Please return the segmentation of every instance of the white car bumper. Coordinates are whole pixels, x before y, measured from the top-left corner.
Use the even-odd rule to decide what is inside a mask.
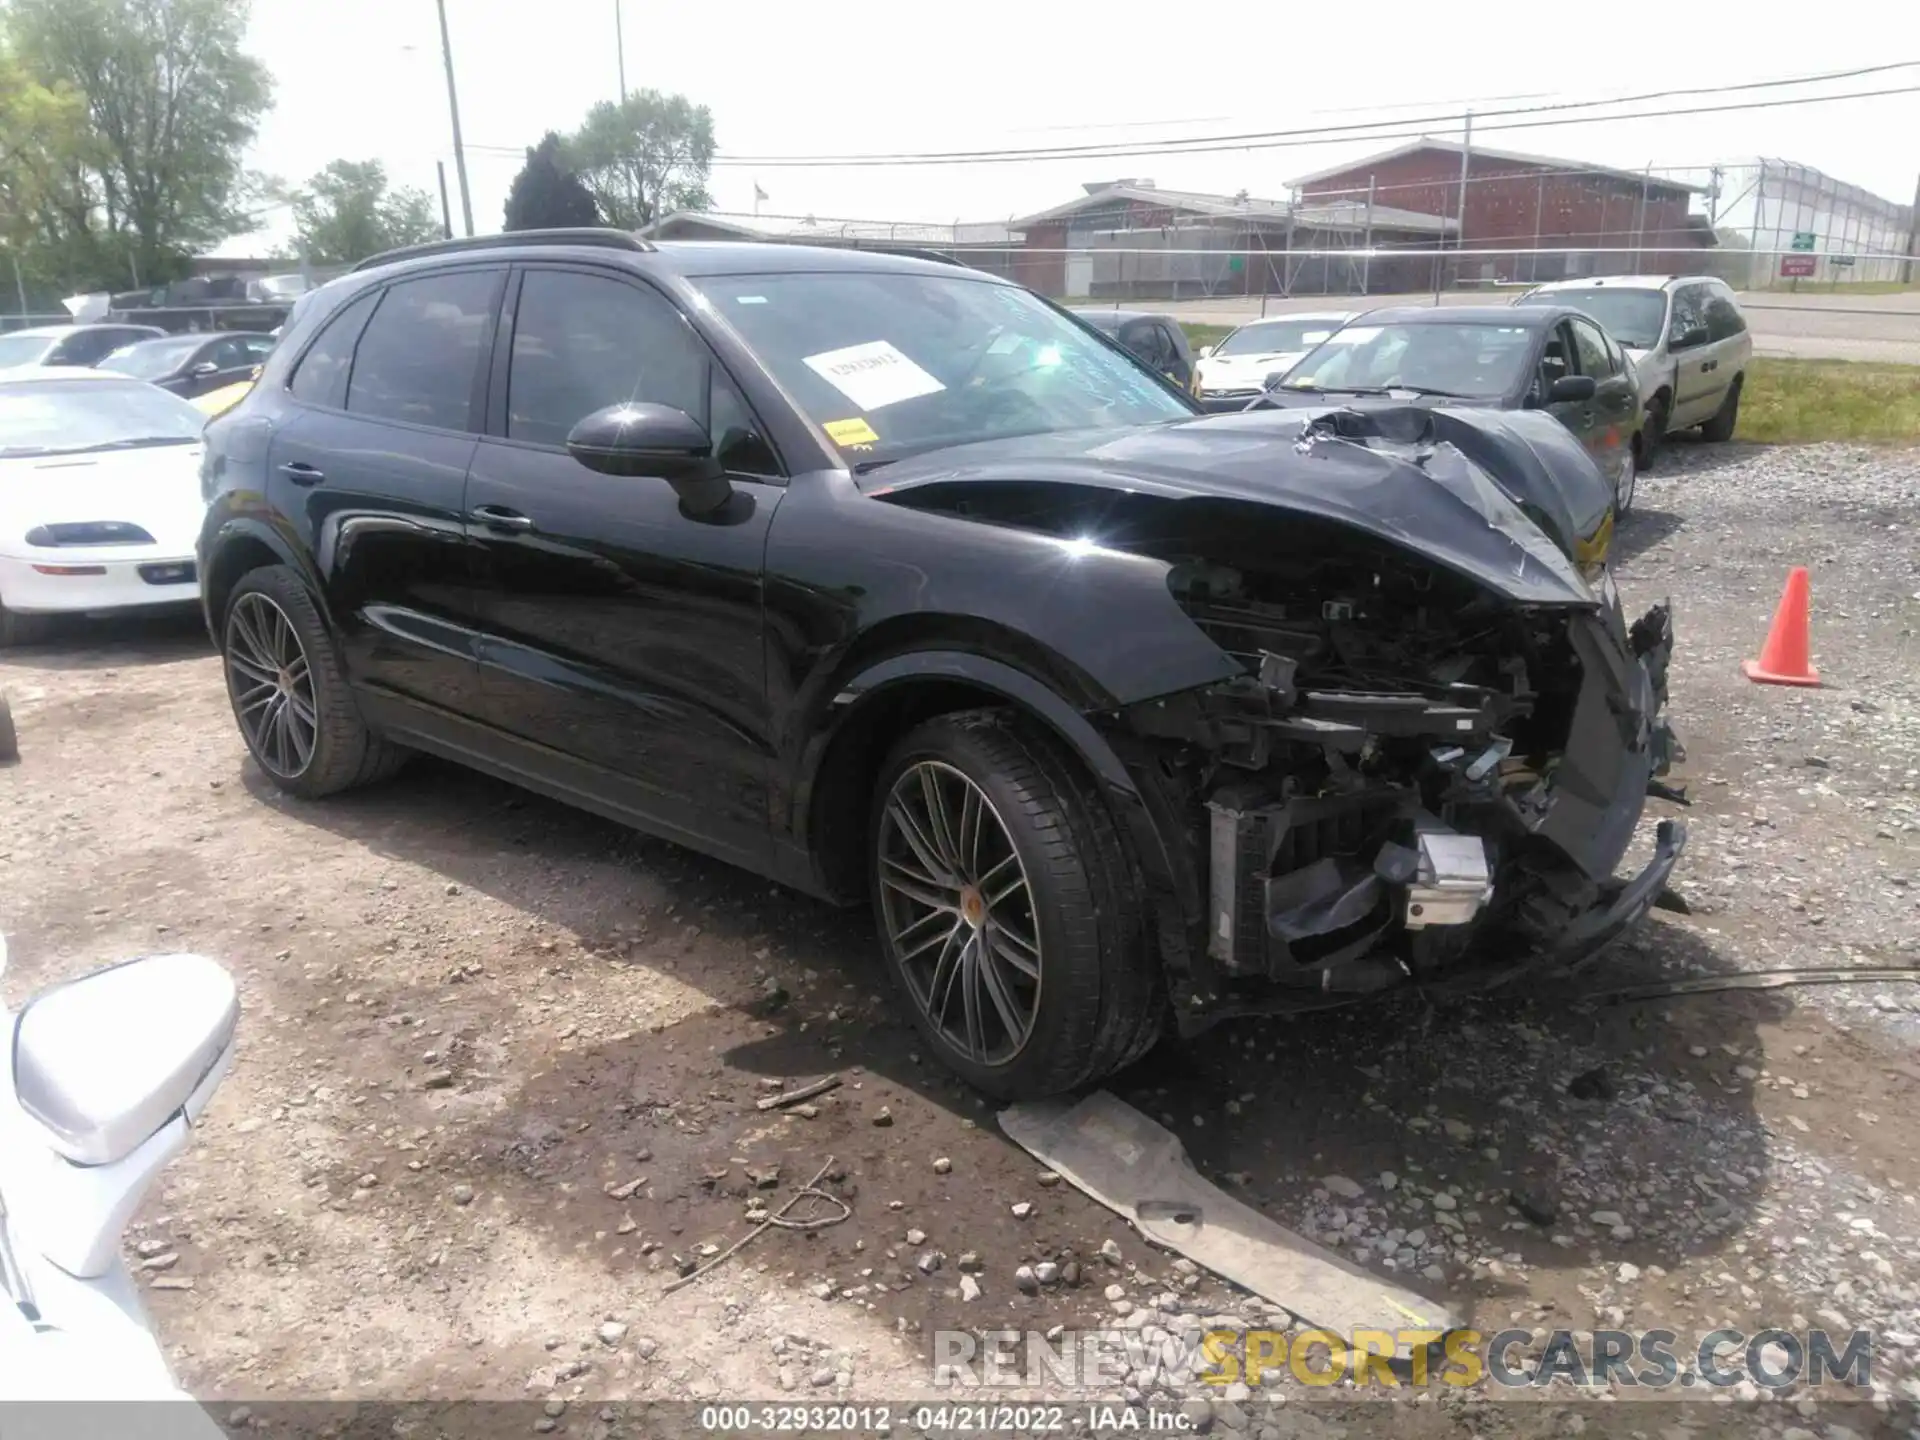
[[[20,613],[84,613],[121,611],[195,602],[200,590],[193,554],[171,555],[154,546],[132,547],[65,547],[33,551],[30,555],[0,555],[0,605]]]

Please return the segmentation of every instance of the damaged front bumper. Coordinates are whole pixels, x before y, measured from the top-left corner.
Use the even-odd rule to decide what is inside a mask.
[[[1229,1015],[1317,1008],[1411,983],[1449,991],[1494,986],[1536,967],[1589,959],[1642,919],[1665,888],[1687,840],[1682,821],[1661,821],[1650,862],[1629,880],[1616,879],[1649,795],[1681,798],[1659,779],[1684,752],[1663,713],[1673,641],[1670,612],[1659,605],[1628,628],[1608,583],[1598,610],[1568,620],[1567,639],[1580,679],[1566,706],[1564,743],[1547,765],[1516,751],[1498,708],[1464,692],[1454,699],[1291,691],[1287,666],[1263,663],[1259,681],[1272,696],[1270,716],[1251,715],[1241,686],[1238,709],[1217,712],[1216,743],[1238,747],[1241,776],[1215,788],[1205,800],[1205,934],[1174,984],[1182,1028],[1193,1031]],[[1317,744],[1326,752],[1326,768],[1305,786],[1288,759]],[[1393,771],[1379,761],[1383,742],[1418,758]]]

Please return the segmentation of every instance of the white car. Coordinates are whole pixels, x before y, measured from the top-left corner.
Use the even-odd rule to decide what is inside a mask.
[[[1285,314],[1250,322],[1235,329],[1216,345],[1202,348],[1198,362],[1196,394],[1203,407],[1209,411],[1242,409],[1263,391],[1268,376],[1282,373],[1353,318],[1357,311]]]
[[[142,380],[100,370],[37,369],[0,374],[0,646],[30,641],[51,614],[123,612],[195,602],[200,594],[193,550],[205,508],[199,489],[200,441],[206,417],[191,404]]]

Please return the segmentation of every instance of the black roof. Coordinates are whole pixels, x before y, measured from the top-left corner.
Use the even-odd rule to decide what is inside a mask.
[[[1363,325],[1444,323],[1494,325],[1511,328],[1546,329],[1564,315],[1583,313],[1570,306],[1515,307],[1510,305],[1474,305],[1470,306],[1414,306],[1390,307],[1368,311],[1350,324]]]

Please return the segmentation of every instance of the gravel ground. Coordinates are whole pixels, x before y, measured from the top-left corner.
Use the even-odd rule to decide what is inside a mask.
[[[285,801],[244,764],[213,660],[191,622],[79,630],[0,663],[21,732],[23,763],[0,773],[0,921],[15,946],[9,997],[104,960],[155,947],[204,950],[234,967],[245,1003],[241,1056],[192,1149],[169,1171],[128,1237],[164,1338],[186,1383],[226,1418],[271,1427],[268,1400],[482,1396],[530,1403],[516,1426],[609,1437],[640,1423],[625,1406],[651,1399],[950,1400],[930,1372],[933,1330],[1123,1325],[1150,1351],[1216,1315],[1247,1324],[1266,1308],[1139,1238],[1000,1138],[987,1107],[921,1058],[883,993],[868,922],[490,781],[424,762],[387,787],[315,806]],[[1671,595],[1679,624],[1672,703],[1689,748],[1692,840],[1678,878],[1691,915],[1661,914],[1584,974],[1546,976],[1474,1003],[1403,1000],[1346,1014],[1225,1026],[1200,1045],[1163,1047],[1112,1088],[1179,1132],[1201,1170],[1279,1218],[1498,1329],[1874,1327],[1876,1400],[1842,1407],[1798,1393],[1734,1403],[1606,1404],[1557,1392],[1535,1404],[1450,1393],[1395,1409],[1394,1433],[1445,1435],[1909,1435],[1920,1390],[1920,1149],[1912,1140],[1920,986],[1856,984],[1604,1005],[1580,998],[1625,983],[1735,970],[1914,963],[1920,910],[1920,455],[1833,448],[1769,450],[1677,444],[1662,456],[1621,536],[1620,580],[1632,607]],[[1143,1362],[1108,1392],[1165,1402],[1219,1433],[1365,1436],[1386,1424],[1343,1389],[1201,1387]],[[1753,687],[1742,679],[1791,563],[1812,567],[1818,691]],[[766,1232],[711,1276],[663,1294],[677,1270],[729,1244],[822,1168],[852,1215],[826,1229]],[[771,1116],[754,1099],[832,1070],[842,1088]]]

